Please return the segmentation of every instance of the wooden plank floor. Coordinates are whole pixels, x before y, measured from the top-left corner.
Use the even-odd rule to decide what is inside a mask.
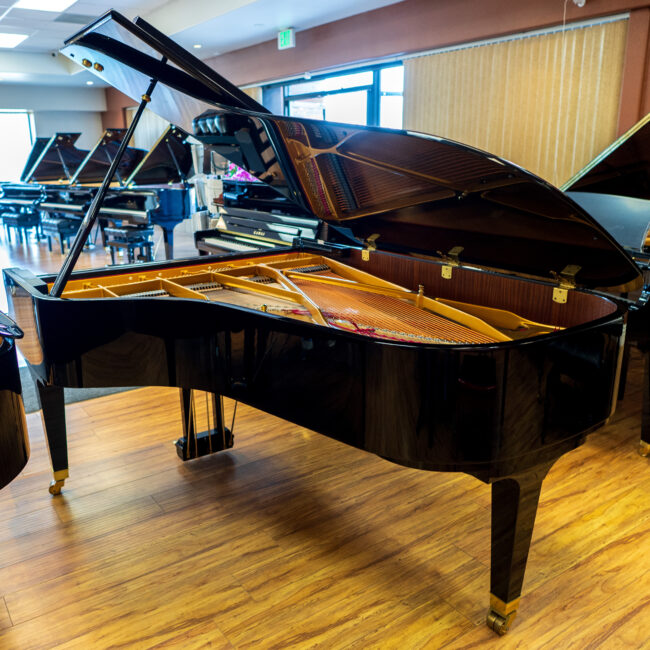
[[[627,394],[609,426],[591,435],[586,445],[557,461],[544,484],[519,615],[507,637],[498,638],[484,626],[489,577],[489,487],[470,477],[405,469],[241,405],[237,412],[234,450],[186,463],[178,460],[171,442],[180,434],[178,394],[174,389],[146,388],[68,406],[71,475],[61,497],[48,495],[49,467],[39,413],[27,416],[33,452],[25,472],[0,493],[0,649],[17,650],[36,648],[289,648],[443,648],[650,648],[650,462],[636,454],[639,433],[641,364],[634,354]],[[226,403],[228,422],[234,405]]]

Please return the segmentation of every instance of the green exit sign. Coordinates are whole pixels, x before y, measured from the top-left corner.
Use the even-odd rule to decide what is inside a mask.
[[[278,32],[278,49],[281,50],[287,49],[295,47],[295,30],[292,28],[291,28]]]

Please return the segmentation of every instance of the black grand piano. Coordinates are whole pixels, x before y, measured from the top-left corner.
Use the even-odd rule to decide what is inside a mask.
[[[115,227],[128,226],[122,229],[125,243],[137,231],[128,227],[160,226],[162,232],[166,259],[172,259],[174,230],[175,226],[192,214],[191,187],[187,180],[192,176],[193,164],[189,134],[171,123],[125,180],[122,188],[109,194],[103,204],[99,215]]]
[[[126,131],[125,129],[106,129],[91,150],[87,152],[80,163],[72,170],[66,160],[74,159],[76,152],[70,141],[60,143],[57,148],[61,166],[52,165],[51,171],[47,165],[47,148],[26,180],[40,182],[44,196],[39,205],[43,233],[48,235],[48,242],[51,251],[51,236],[59,237],[61,251],[64,252],[64,239],[76,233],[96,191],[96,187],[105,174]],[[115,174],[116,184],[121,182],[144,156],[144,150],[128,147]],[[62,176],[55,181],[57,175]]]
[[[53,494],[59,491],[68,473],[63,387],[158,385],[180,387],[184,405],[192,388],[214,394],[215,429],[197,434],[185,416],[185,436],[176,444],[183,459],[230,448],[234,442],[219,409],[221,395],[232,398],[393,462],[424,470],[468,473],[492,485],[491,581],[488,625],[502,635],[508,630],[517,610],[542,481],[554,461],[583,443],[586,435],[606,422],[615,406],[628,305],[602,292],[629,292],[642,285],[641,273],[632,259],[596,221],[560,190],[500,158],[442,138],[393,130],[275,116],[140,18],[132,22],[115,12],[109,12],[68,40],[63,52],[72,60],[93,66],[101,78],[141,103],[186,130],[197,115],[195,136],[209,147],[214,131],[232,139],[234,161],[318,219],[353,232],[357,245],[305,244],[262,253],[197,258],[72,273],[74,261],[98,211],[90,211],[59,276],[36,276],[21,268],[3,271],[13,313],[26,334],[22,348],[38,386],[54,472]]]
[[[16,355],[15,339],[22,337],[22,332],[10,318],[0,312],[0,488],[4,487],[16,477],[27,463],[30,449],[21,394],[21,386]]]
[[[192,170],[192,159],[188,133],[170,124],[149,152],[128,146],[116,172],[114,182],[100,212],[102,238],[104,243],[104,225],[119,227],[128,224],[123,230],[126,238],[134,234],[128,226],[158,226],[162,229],[165,252],[169,260],[173,255],[173,228],[191,214],[190,187],[187,182]],[[57,134],[50,139],[20,183],[5,186],[0,203],[13,212],[29,210],[37,219],[40,213],[45,233],[59,237],[62,251],[64,238],[75,233],[115,155],[126,129],[107,129],[90,151],[79,150],[74,145],[80,134]],[[37,141],[29,158],[34,158]]]
[[[37,228],[37,236],[40,221],[38,212],[35,206],[41,197],[40,193],[31,193],[21,194],[22,187],[16,187],[12,182],[0,182],[0,216],[9,233],[9,228],[13,227],[17,229],[20,236],[21,242],[25,230],[31,228]],[[21,174],[21,181],[24,179],[49,142],[50,138],[38,136],[35,140]],[[15,203],[5,198],[5,187],[9,190],[9,195],[15,186]]]
[[[585,209],[614,237],[636,262],[644,277],[645,288],[650,289],[650,113],[619,138],[565,184],[562,188],[575,201]],[[643,456],[650,456],[650,307],[645,293],[630,309],[626,339],[627,343],[621,386],[624,387],[630,345],[635,345],[645,357],[643,408],[639,453]]]
[[[41,204],[68,184],[85,159],[89,151],[78,149],[75,144],[81,134],[60,132],[49,138],[37,138],[29,155],[19,183],[4,183],[1,188],[0,203],[4,225],[16,227],[24,230],[30,227],[37,227],[37,233],[41,225]],[[68,228],[68,234],[76,232],[76,228]],[[61,240],[61,248],[63,253],[63,240]]]

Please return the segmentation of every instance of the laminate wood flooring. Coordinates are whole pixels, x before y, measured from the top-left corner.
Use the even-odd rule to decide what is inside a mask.
[[[239,404],[233,450],[185,463],[177,459],[172,442],[180,433],[179,393],[174,389],[146,388],[68,406],[71,475],[58,498],[47,493],[50,472],[39,413],[27,416],[33,453],[24,473],[0,493],[0,647],[15,650],[34,648],[290,648],[442,648],[587,648],[650,647],[650,463],[636,454],[640,408],[640,359],[634,354],[629,389],[610,425],[591,435],[586,445],[557,461],[544,484],[519,615],[507,637],[498,638],[483,625],[488,601],[490,488],[469,476],[405,469]],[[226,401],[228,422],[234,403]]]

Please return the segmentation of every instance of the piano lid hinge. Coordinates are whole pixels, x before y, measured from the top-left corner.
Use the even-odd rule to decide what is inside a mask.
[[[453,267],[460,265],[459,255],[465,249],[461,246],[456,246],[449,250],[447,254],[440,254],[446,263],[442,266],[441,273],[443,279],[451,279]]]
[[[564,305],[568,300],[568,292],[576,288],[576,282],[575,277],[582,267],[575,265],[568,265],[559,273],[551,272],[552,274],[558,282],[559,286],[554,288],[552,297],[553,301]]]
[[[369,236],[365,241],[365,247],[362,251],[362,261],[369,261],[371,252],[376,250],[377,247],[375,241],[381,236],[377,233],[376,233]]]

